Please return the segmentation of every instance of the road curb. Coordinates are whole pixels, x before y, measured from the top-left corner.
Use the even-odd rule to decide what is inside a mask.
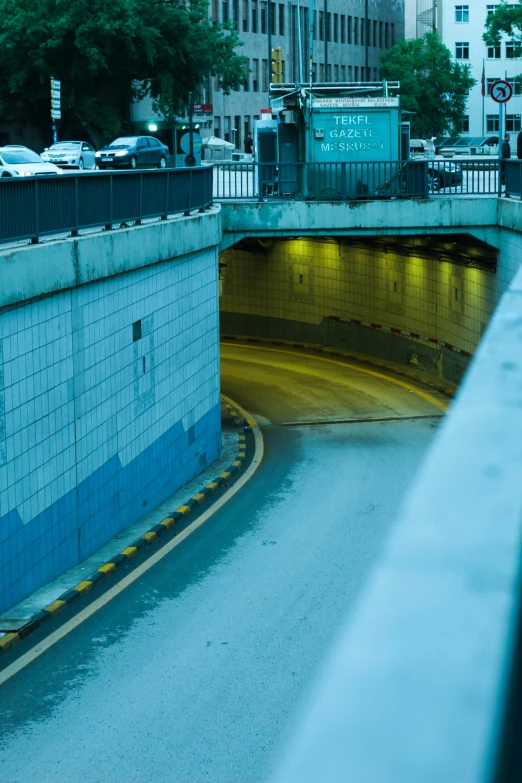
[[[247,453],[246,435],[238,432],[238,449],[236,457],[229,466],[192,496],[167,517],[140,536],[118,554],[98,568],[95,572],[61,595],[53,602],[38,612],[21,628],[15,632],[9,632],[0,637],[0,656],[10,650],[23,639],[39,628],[44,623],[57,615],[110,576],[122,565],[128,562],[141,550],[151,545],[188,516],[237,473],[245,464]],[[243,419],[229,401],[224,403],[232,421],[239,426]],[[247,419],[245,429],[250,429],[252,422]]]
[[[327,357],[333,357],[347,359],[362,364],[366,364],[413,380],[417,383],[434,389],[451,398],[455,395],[457,389],[456,385],[443,382],[431,381],[422,377],[416,371],[390,364],[384,360],[376,359],[352,352],[318,344],[286,340],[278,340],[240,335],[223,335],[219,338],[221,342],[235,344],[259,344],[275,348],[289,348],[302,351],[307,350],[313,353],[323,354]]]

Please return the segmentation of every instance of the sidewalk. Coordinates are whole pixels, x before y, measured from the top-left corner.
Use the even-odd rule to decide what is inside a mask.
[[[222,449],[219,459],[171,496],[166,501],[114,538],[90,557],[68,571],[59,578],[38,590],[0,616],[0,654],[6,651],[47,619],[57,614],[74,600],[93,588],[96,583],[115,571],[118,565],[129,560],[141,549],[154,541],[186,516],[229,479],[232,473],[242,467],[245,457],[245,436],[243,432],[244,421],[241,416],[231,409],[231,404],[221,399]]]

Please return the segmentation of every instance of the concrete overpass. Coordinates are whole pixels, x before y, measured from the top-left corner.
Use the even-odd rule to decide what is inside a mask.
[[[279,780],[471,781],[493,780],[500,770],[518,769],[517,710],[522,488],[520,438],[522,402],[521,313],[522,204],[500,198],[458,198],[413,202],[395,201],[352,205],[308,203],[228,204],[198,216],[4,252],[0,256],[0,398],[0,463],[3,564],[4,606],[48,580],[130,522],[129,514],[111,515],[111,509],[130,507],[104,491],[114,482],[141,504],[155,504],[173,487],[152,483],[149,462],[180,479],[181,454],[189,455],[187,476],[215,456],[219,426],[214,415],[218,392],[218,247],[225,263],[221,315],[232,327],[276,331],[349,341],[351,328],[387,338],[370,345],[374,353],[404,339],[406,361],[427,361],[430,350],[475,360],[360,604]],[[469,240],[472,262],[453,263],[445,238],[460,235],[459,258]],[[37,423],[59,411],[68,442]],[[448,376],[462,366],[434,359],[431,371]],[[433,245],[446,255],[438,260],[428,257]],[[436,328],[437,334],[418,331],[419,323]],[[119,393],[122,382],[133,394],[124,400]],[[325,332],[325,319],[344,332]],[[84,505],[72,503],[70,491],[84,499]],[[257,249],[234,246],[254,239]],[[66,541],[55,559],[55,540]],[[393,238],[404,239],[406,253]],[[18,563],[21,550],[31,555]]]

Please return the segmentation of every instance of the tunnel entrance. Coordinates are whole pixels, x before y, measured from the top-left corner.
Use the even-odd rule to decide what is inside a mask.
[[[225,251],[220,255],[220,315],[222,336],[239,336],[297,341],[349,350],[412,367],[456,384],[460,382],[493,312],[498,298],[496,280],[497,250],[466,233],[457,235],[356,237],[248,238]]]

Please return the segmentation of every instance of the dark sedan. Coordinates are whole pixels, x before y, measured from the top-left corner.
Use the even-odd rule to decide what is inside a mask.
[[[100,169],[113,168],[126,168],[135,169],[139,167],[152,167],[165,168],[169,154],[169,148],[153,136],[130,136],[128,137],[120,137],[96,152],[95,160]]]
[[[435,192],[448,187],[457,186],[461,186],[463,181],[462,168],[460,164],[442,159],[429,160],[428,167],[428,187],[430,192]]]

